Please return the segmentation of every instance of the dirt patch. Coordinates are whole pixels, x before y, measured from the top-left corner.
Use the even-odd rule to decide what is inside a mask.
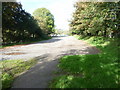
[[[4,47],[0,48],[0,50],[5,49],[14,48],[27,45],[29,44],[22,44],[20,45],[16,45]]]
[[[6,53],[3,55],[19,55],[24,54],[26,53],[16,52],[14,53]]]

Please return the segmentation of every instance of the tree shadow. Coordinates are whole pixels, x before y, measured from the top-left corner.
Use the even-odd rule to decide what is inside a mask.
[[[62,36],[51,36],[54,37],[69,37],[66,35]]]
[[[62,39],[54,38],[53,39],[41,41],[33,44],[41,44],[48,43],[52,43],[60,41]]]
[[[84,49],[79,50],[77,49],[72,49],[65,51],[60,52],[63,54],[61,55],[77,55],[90,54],[97,54],[101,52],[100,50],[94,47],[87,47]]]
[[[119,69],[120,68],[119,61],[120,61],[119,58],[120,55],[119,50],[120,46],[119,46],[115,43],[110,43],[103,47],[102,48],[102,53],[100,53],[93,55],[83,55],[82,57],[78,55],[75,56],[77,57],[72,56],[70,56],[74,58],[72,59],[71,60],[68,56],[64,61],[64,64],[67,66],[63,68],[70,71],[72,71],[72,69],[77,68],[78,71],[74,71],[74,73],[64,74],[64,76],[62,76],[57,80],[55,81],[58,81],[54,83],[57,85],[62,85],[66,87],[67,88],[118,88],[120,84],[119,77],[120,76]],[[78,54],[79,50],[70,50],[66,52],[70,52],[69,54],[73,55],[72,51]],[[76,76],[75,73],[79,72],[83,74],[83,76]],[[73,68],[71,65],[71,64],[75,66]],[[77,61],[79,63],[73,63]],[[90,49],[91,51],[91,48],[87,48]],[[90,53],[91,52],[87,53],[90,54]],[[71,79],[68,78],[71,77]]]
[[[106,58],[102,59],[104,58],[102,57],[98,54],[94,55],[85,55],[80,58],[80,56],[79,55],[75,56],[79,58],[80,59],[74,58],[76,59],[72,58],[74,59],[69,59],[69,56],[68,59],[66,57],[66,63],[64,60],[64,65],[67,65],[64,68],[69,71],[68,71],[69,73],[65,73],[64,76],[59,76],[61,77],[57,80],[56,85],[61,85],[65,86],[65,88],[118,88],[119,85],[118,78],[119,77],[115,76],[119,74],[115,71],[117,70],[116,66],[113,66],[114,63],[112,62],[106,61]],[[73,63],[77,61],[79,63]],[[63,68],[62,72],[65,70]],[[69,72],[70,71],[72,71],[74,72]],[[79,71],[80,75],[78,73]],[[71,78],[71,79],[69,78],[70,76]],[[70,65],[72,64],[73,66]],[[82,77],[81,75],[82,72]],[[61,87],[63,86],[59,86]]]
[[[44,55],[34,58],[35,59],[39,60],[38,61],[38,63],[33,67],[29,70],[18,77],[16,78],[13,84],[13,87],[11,88],[44,88],[48,87],[48,82],[53,79],[54,76],[55,78],[56,74],[55,76],[53,72],[57,70],[58,59],[57,61],[56,58],[53,60],[48,60],[48,58],[52,55],[48,54],[44,54]]]

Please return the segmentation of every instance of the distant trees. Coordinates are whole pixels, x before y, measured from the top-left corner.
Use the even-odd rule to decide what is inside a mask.
[[[68,35],[69,34],[69,30],[56,29],[56,34],[63,35]]]
[[[35,39],[40,38],[42,39],[45,34],[44,34],[39,26],[33,16],[32,16],[24,10],[22,9],[22,5],[20,3],[14,2],[3,2],[2,5],[2,26],[3,40],[3,44],[6,43],[15,43],[27,41],[30,40],[28,41]]]
[[[54,33],[54,17],[48,9],[44,8],[40,8],[36,9],[33,13],[34,18],[36,19],[43,32],[48,35],[52,33]]]
[[[120,23],[120,19],[118,14],[120,14],[120,2],[79,2],[79,1],[74,5],[76,9],[74,13],[73,12],[73,17],[70,24],[71,29],[70,30],[72,34],[78,34],[78,35],[80,34],[86,36],[86,35],[93,36],[103,36],[108,37],[109,35],[114,36],[118,35],[119,32],[120,34],[120,29],[118,29],[120,26],[119,21]]]

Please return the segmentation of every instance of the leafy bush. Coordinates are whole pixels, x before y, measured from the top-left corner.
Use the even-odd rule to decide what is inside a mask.
[[[11,75],[7,73],[3,73],[2,76],[2,87],[5,88],[10,88],[11,84],[13,81],[13,76],[11,76]]]

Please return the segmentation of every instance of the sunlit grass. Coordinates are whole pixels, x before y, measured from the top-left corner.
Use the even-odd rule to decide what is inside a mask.
[[[1,67],[0,67],[2,70],[2,79],[1,77],[2,81],[2,87],[3,89],[8,88],[10,88],[12,83],[15,78],[24,72],[29,69],[37,63],[37,60],[33,59],[27,61],[19,60],[10,60],[0,61],[0,63]]]
[[[119,61],[119,60],[118,56],[120,55],[119,52],[118,53],[120,47],[117,45],[119,44],[116,40],[106,39],[102,37],[95,37],[87,38],[87,37],[83,39],[85,40],[93,45],[94,45],[99,48],[100,48],[102,52],[98,54],[92,55],[79,55],[65,56],[60,59],[60,62],[58,66],[61,70],[58,74],[63,74],[59,76],[60,77],[54,79],[50,85],[51,88],[118,88],[120,85],[119,78],[120,74],[118,73],[120,69]],[[70,77],[71,77],[71,79],[67,78]],[[82,39],[81,37],[78,38]]]

